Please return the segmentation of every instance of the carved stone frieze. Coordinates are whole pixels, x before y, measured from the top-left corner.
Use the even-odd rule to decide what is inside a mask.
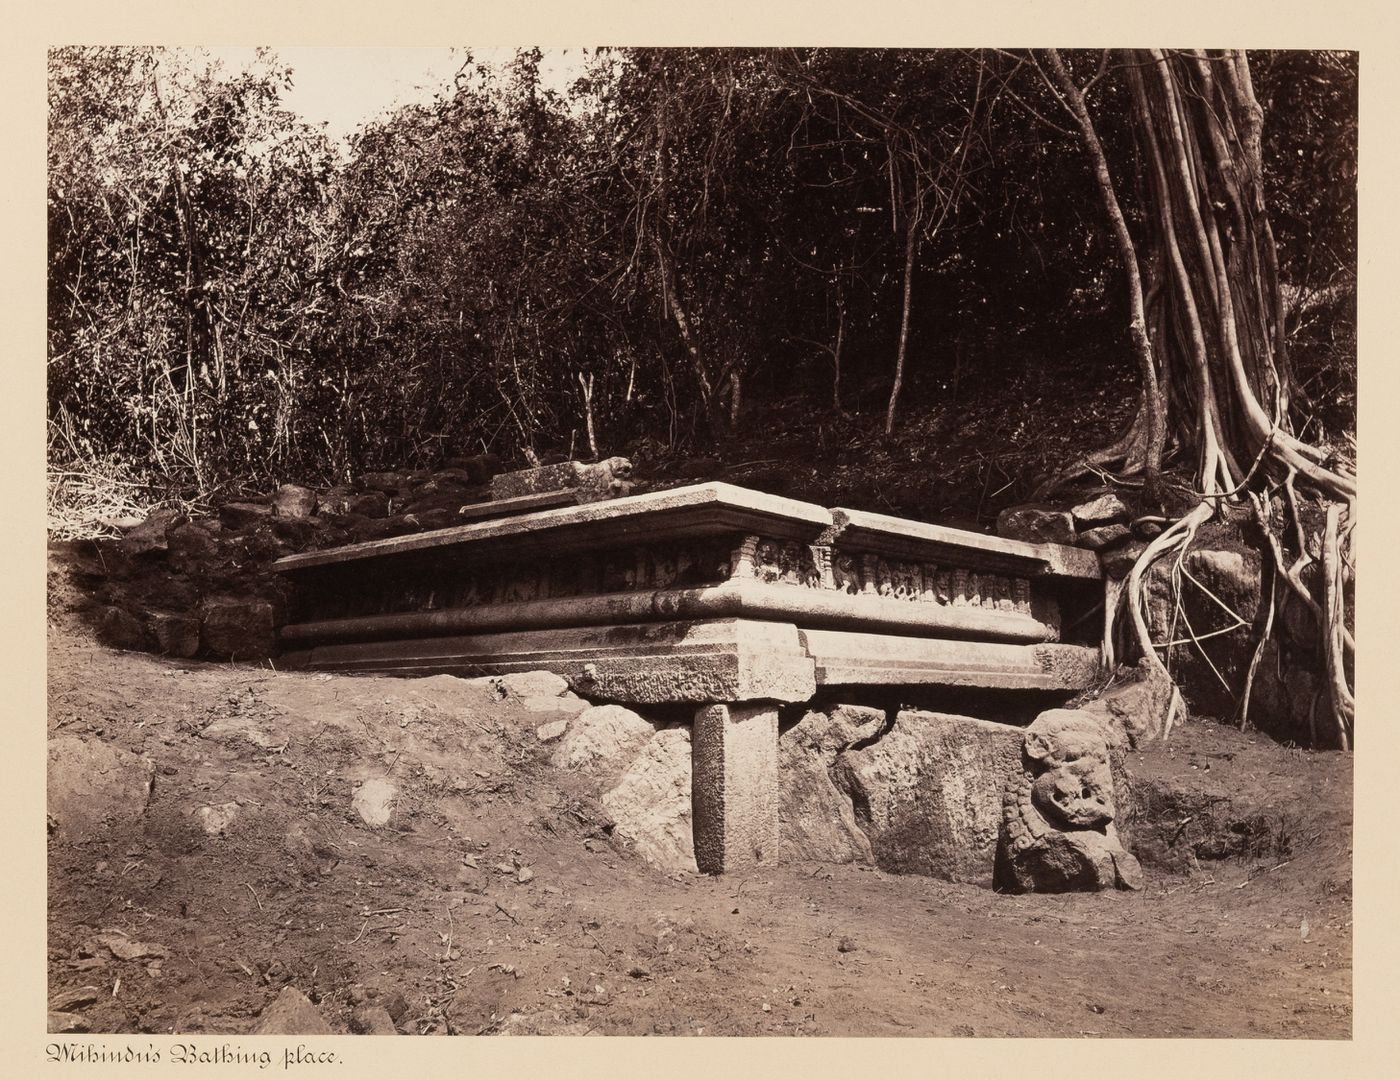
[[[732,576],[776,584],[785,584],[914,602],[1032,613],[1030,580],[924,563],[888,560],[873,553],[855,553],[820,545],[808,545],[749,535],[735,547]]]
[[[527,603],[533,601],[719,585],[729,581],[742,581],[908,602],[1032,614],[1031,587],[1027,579],[917,562],[892,560],[867,552],[849,552],[826,545],[755,535],[699,539],[688,543],[666,542],[575,553],[548,560],[515,560],[474,567],[446,567],[434,572],[414,570],[357,581],[354,590],[320,591],[302,617],[323,618]]]

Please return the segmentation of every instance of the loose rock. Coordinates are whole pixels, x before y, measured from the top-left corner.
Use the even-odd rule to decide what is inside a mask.
[[[228,802],[223,804],[199,806],[194,815],[196,820],[207,835],[214,836],[224,835],[239,815],[239,804],[235,802]]]
[[[517,672],[488,678],[505,692],[522,699],[540,697],[558,697],[569,691],[569,684],[563,677],[548,671],[532,671],[530,672]]]
[[[1072,516],[1067,512],[1053,508],[1027,505],[1007,508],[998,515],[997,533],[1003,537],[1035,543],[1056,543],[1069,544],[1074,542],[1075,530]]]
[[[294,484],[282,484],[272,498],[272,508],[275,515],[281,518],[299,519],[311,516],[315,511],[317,504],[317,496],[314,490]]]
[[[1082,546],[1098,552],[1128,539],[1131,535],[1129,528],[1125,525],[1115,523],[1084,531],[1079,534],[1078,543]]]
[[[84,1033],[90,1031],[89,1022],[85,1017],[79,1014],[60,1011],[48,1011],[47,1031],[53,1034]]]
[[[615,775],[627,766],[656,731],[653,725],[633,711],[618,705],[604,705],[586,708],[573,722],[553,753],[552,760],[556,766],[573,769],[593,767],[598,762],[598,767]]]
[[[1091,527],[1116,522],[1126,522],[1131,516],[1131,510],[1118,495],[1109,492],[1072,508],[1071,513],[1076,524],[1082,527]]]
[[[349,1022],[351,1032],[364,1035],[399,1035],[392,1017],[386,1009],[381,1006],[365,1004],[359,1006],[352,1011]]]
[[[50,1013],[71,1013],[95,1004],[102,995],[101,989],[94,986],[84,986],[59,993],[50,999],[49,1006]]]
[[[538,726],[536,730],[536,735],[540,742],[547,742],[562,737],[568,727],[569,720],[558,720]]]
[[[307,997],[291,985],[283,988],[276,998],[264,1008],[252,1032],[256,1035],[329,1035],[335,1033]]]
[[[375,778],[365,782],[356,791],[352,800],[352,808],[366,824],[376,828],[387,824],[392,814],[394,802],[399,793],[395,785],[385,779]]]

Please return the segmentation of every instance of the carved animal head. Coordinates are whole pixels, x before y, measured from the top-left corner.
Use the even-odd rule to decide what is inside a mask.
[[[1051,823],[1073,829],[1091,829],[1102,828],[1111,822],[1115,815],[1111,773],[1106,762],[1088,758],[1081,758],[1050,769],[1036,778],[1032,785],[1031,796],[1033,804]]]
[[[629,459],[621,456],[615,456],[606,459],[598,464],[608,470],[615,479],[627,480],[632,474],[633,466]]]
[[[1033,782],[1031,794],[1033,804],[1049,822],[1073,829],[1103,828],[1115,817],[1113,783],[1106,744],[1101,734],[1070,710],[1053,710],[1039,716],[1026,731],[1024,746],[1026,756],[1041,770]]]

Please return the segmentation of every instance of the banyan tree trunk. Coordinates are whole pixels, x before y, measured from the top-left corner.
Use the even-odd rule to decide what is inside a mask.
[[[1131,93],[1146,217],[1139,239],[1129,237],[1083,96],[1058,54],[1048,50],[1042,72],[1080,129],[1129,279],[1135,332],[1145,323],[1146,341],[1134,332],[1134,347],[1143,368],[1140,412],[1129,431],[1087,463],[1128,473],[1152,469],[1156,438],[1164,427],[1167,449],[1189,464],[1201,502],[1153,541],[1130,574],[1124,597],[1141,646],[1153,664],[1161,665],[1141,614],[1144,576],[1153,561],[1190,543],[1199,527],[1228,501],[1253,506],[1262,527],[1271,528],[1270,498],[1285,488],[1295,514],[1294,480],[1334,504],[1327,535],[1326,596],[1308,598],[1321,626],[1321,648],[1334,684],[1333,700],[1338,743],[1350,746],[1354,710],[1342,663],[1349,640],[1340,606],[1342,576],[1351,563],[1336,552],[1354,522],[1355,476],[1321,450],[1296,438],[1291,413],[1295,389],[1288,359],[1276,248],[1266,209],[1261,154],[1263,113],[1253,91],[1247,59],[1242,51],[1164,50],[1124,50],[1117,56]],[[1279,571],[1295,590],[1305,591],[1297,563],[1310,560],[1302,536],[1303,523],[1294,521],[1299,561],[1285,567],[1279,543],[1270,543]]]

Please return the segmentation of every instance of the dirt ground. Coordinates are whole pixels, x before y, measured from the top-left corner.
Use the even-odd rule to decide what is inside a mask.
[[[1129,770],[1144,783],[1137,829],[1148,877],[1141,893],[1018,896],[845,865],[795,865],[728,877],[662,876],[625,847],[583,780],[548,766],[534,728],[551,717],[477,683],[312,676],[119,652],[95,644],[60,595],[51,595],[48,734],[100,741],[151,759],[156,771],[148,806],[131,826],[50,836],[48,953],[50,1000],[68,998],[90,1032],[250,1032],[261,1010],[289,983],[307,995],[334,1030],[347,1032],[356,1003],[384,1004],[404,1034],[567,1034],[1350,1038],[1352,1025],[1351,762],[1345,755],[1301,751],[1204,723],[1178,728],[1167,747],[1130,756]],[[350,808],[358,782],[385,774],[400,790],[390,825],[371,829]],[[200,806],[223,806],[233,819],[213,836],[194,817]],[[1232,799],[1234,810],[1211,822],[1210,808]]]

